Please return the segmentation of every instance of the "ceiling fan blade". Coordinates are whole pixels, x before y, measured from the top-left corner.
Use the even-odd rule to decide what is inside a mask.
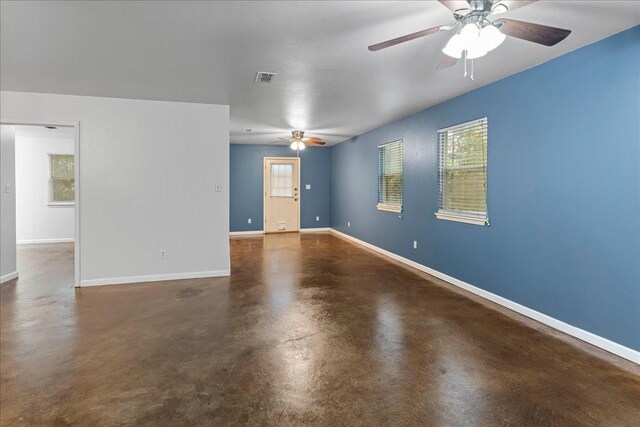
[[[571,32],[571,30],[564,29],[527,22],[508,19],[499,19],[493,22],[500,30],[500,31],[506,35],[522,39],[547,46],[553,46],[567,37]]]
[[[438,32],[441,26],[438,26],[399,37],[379,43],[369,46],[368,49],[370,51],[376,51],[396,45],[402,43],[422,37]]]
[[[493,4],[493,10],[499,4],[506,6],[507,10],[505,11],[511,11],[520,8],[536,1],[538,0],[504,0],[502,1],[498,1]]]
[[[437,67],[437,69],[442,69],[447,68],[453,66],[457,64],[459,59],[451,57],[447,55],[443,55]]]
[[[470,7],[469,3],[467,1],[461,0],[439,0],[439,2],[453,12],[457,10],[464,9],[469,9]]]
[[[280,140],[289,142],[293,142],[294,140],[295,139],[287,138],[279,137],[281,138],[277,138]]]
[[[305,144],[320,145],[322,145],[321,146],[326,144],[327,143],[318,138],[302,138],[302,140]]]

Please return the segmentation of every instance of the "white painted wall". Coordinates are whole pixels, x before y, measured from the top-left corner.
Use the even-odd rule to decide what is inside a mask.
[[[229,106],[13,92],[2,91],[0,113],[2,119],[44,120],[53,123],[78,121],[80,130],[80,152],[75,165],[79,168],[80,228],[80,276],[82,285],[117,283],[187,277],[224,275],[229,274],[229,247],[228,243],[229,213],[228,183],[229,171]],[[167,259],[160,259],[161,250],[166,250]],[[221,191],[215,192],[215,183],[220,183]]]
[[[15,126],[16,188],[16,233],[17,243],[41,243],[65,241],[74,241],[74,210],[73,205],[61,206],[49,206],[49,179],[50,173],[49,154],[74,154],[73,128],[60,128],[56,130],[50,130],[43,127],[25,126]]]
[[[17,269],[16,264],[16,252],[15,241],[16,237],[15,184],[15,144],[14,135],[15,131],[13,126],[0,126],[0,283],[7,281],[14,277]]]

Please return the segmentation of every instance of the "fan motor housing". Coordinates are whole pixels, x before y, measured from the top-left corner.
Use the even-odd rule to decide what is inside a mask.
[[[468,2],[471,8],[456,10],[454,14],[455,19],[464,25],[468,23],[477,23],[481,24],[485,21],[487,16],[492,13],[492,9],[494,2],[490,0],[471,0]]]

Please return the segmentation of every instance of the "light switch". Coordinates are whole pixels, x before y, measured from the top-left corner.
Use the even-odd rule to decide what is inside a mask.
[[[305,187],[306,190],[310,190],[311,189],[311,185],[310,184],[306,184]]]
[[[250,218],[248,218],[248,223],[251,224],[252,223],[252,219]]]

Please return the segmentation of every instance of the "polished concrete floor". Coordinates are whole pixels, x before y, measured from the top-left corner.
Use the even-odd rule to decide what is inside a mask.
[[[335,236],[326,234],[286,235],[232,238],[232,277],[76,289],[72,288],[72,245],[22,246],[19,256],[21,279],[1,286],[1,372],[0,419],[2,425],[315,425],[550,426],[640,426],[640,378],[636,367],[548,328],[482,301]]]

